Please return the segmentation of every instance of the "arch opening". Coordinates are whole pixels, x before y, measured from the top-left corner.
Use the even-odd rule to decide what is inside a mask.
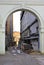
[[[27,10],[27,9],[19,9],[19,10],[16,10],[12,12],[11,14],[9,14],[8,18],[7,18],[7,20],[6,20],[6,25],[5,25],[5,40],[6,42],[5,43],[7,43],[7,47],[8,47],[8,43],[10,43],[9,46],[10,46],[15,44],[13,44],[14,42],[13,42],[13,22],[12,22],[11,28],[12,27],[10,31],[12,30],[11,34],[10,35],[12,37],[11,40],[8,38],[11,41],[9,42],[6,40],[6,35],[7,35],[7,26],[9,30],[10,25],[7,25],[8,22],[9,16],[12,16],[12,18],[10,17],[12,20],[13,21],[13,13],[19,12],[18,11],[21,11],[21,14],[20,15],[21,16],[20,21],[22,22],[22,21],[28,21],[28,24],[26,24],[27,25],[27,28],[25,28],[26,26],[25,27],[23,27],[23,24],[25,25],[25,22],[23,22],[23,24],[21,22],[20,25],[21,25],[21,27],[20,27],[21,30],[20,30],[21,31],[20,34],[22,35],[20,36],[21,38],[20,38],[20,43],[24,42],[23,43],[28,43],[29,44],[31,43],[33,48],[32,49],[34,49],[35,50],[35,47],[37,51],[39,51],[40,41],[39,41],[39,34],[41,34],[39,33],[39,25],[41,24],[40,21],[39,17],[36,15],[37,14],[30,10]],[[22,26],[24,30],[22,31]],[[32,22],[29,24],[30,21]],[[24,16],[24,19],[23,19],[23,16]],[[11,24],[11,22],[9,22]],[[29,17],[31,17],[29,18]],[[34,31],[34,30],[36,30]],[[31,33],[31,32],[33,32]],[[28,36],[26,37],[26,36]],[[32,36],[30,37],[30,36]],[[11,44],[11,43],[13,43]],[[37,43],[35,44],[35,43]],[[28,20],[29,19],[29,20]],[[9,20],[10,21],[10,20]],[[29,24],[29,25],[28,24]],[[24,28],[25,28],[25,29]],[[10,32],[9,32],[10,33]],[[28,34],[28,35],[27,34]],[[8,35],[9,36],[9,35]],[[36,48],[37,47],[37,48]]]

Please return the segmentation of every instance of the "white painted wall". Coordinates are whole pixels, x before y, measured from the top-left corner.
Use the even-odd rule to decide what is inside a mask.
[[[19,3],[23,3],[34,4],[44,4],[44,0],[0,0],[1,5],[2,4],[4,3],[7,4],[5,3],[16,4],[18,2]]]
[[[39,18],[40,19],[39,26],[40,27],[39,32],[40,32],[40,50],[41,52],[44,53],[44,14],[43,13],[44,13],[44,1],[42,0],[43,2],[40,1],[40,0],[39,0],[39,2],[36,2],[36,3],[34,2],[31,3],[31,1],[28,0],[28,1],[27,0],[25,1],[25,0],[23,0],[21,1],[21,0],[15,0],[15,2],[12,0],[11,2],[9,0],[7,1],[7,0],[5,0],[5,3],[4,0],[0,0],[0,54],[4,54],[5,53],[5,23],[6,23],[6,20],[9,14],[12,13],[14,11],[19,9],[27,9],[35,13]],[[8,1],[9,1],[9,2]],[[19,1],[19,2],[18,2]],[[27,2],[26,1],[27,1]]]

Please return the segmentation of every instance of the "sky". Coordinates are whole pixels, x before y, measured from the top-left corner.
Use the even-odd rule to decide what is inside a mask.
[[[20,32],[20,15],[21,11],[20,11],[13,13],[13,32],[18,31],[16,32]]]

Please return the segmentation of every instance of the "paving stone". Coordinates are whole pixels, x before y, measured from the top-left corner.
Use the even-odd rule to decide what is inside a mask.
[[[38,61],[30,55],[23,53],[25,54],[18,54],[14,55],[9,52],[7,52],[4,56],[0,56],[0,65],[39,65]]]

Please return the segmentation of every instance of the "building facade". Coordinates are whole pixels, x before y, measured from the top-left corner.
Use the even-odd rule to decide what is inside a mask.
[[[0,0],[0,54],[5,54],[5,27],[6,21],[8,17],[11,13],[15,11],[19,11],[24,9],[32,12],[35,14],[36,14],[36,15],[39,19],[40,20],[39,23],[39,36],[40,34],[39,38],[40,46],[39,44],[40,50],[39,48],[40,52],[44,53],[44,0],[32,0],[34,1],[30,0]]]
[[[29,44],[31,43],[33,47],[33,51],[34,50],[38,51],[39,49],[39,42],[38,44],[39,40],[39,25],[38,20],[36,16],[36,14],[35,16],[32,12],[26,11],[22,11],[21,16],[21,24],[20,22],[21,26],[21,37],[23,41],[24,41]],[[26,41],[27,41],[28,42],[26,42]]]

